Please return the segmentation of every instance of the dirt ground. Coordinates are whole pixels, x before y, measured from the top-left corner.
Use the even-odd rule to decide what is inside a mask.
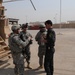
[[[75,29],[54,29],[56,33],[56,42],[55,49],[56,51],[55,50],[54,61],[54,75],[75,75]],[[35,35],[37,32],[37,30],[33,31],[32,29],[31,31],[29,31],[33,36],[33,44],[31,46],[31,67],[34,69],[30,70],[26,68],[25,69],[25,75],[46,75],[45,71],[44,70],[44,69],[37,70],[38,65],[39,67],[37,52],[38,54],[38,45],[35,41],[34,39]],[[14,66],[12,62],[12,58],[10,58],[10,59],[6,57],[7,58],[2,59],[5,60],[4,63],[5,64],[0,65],[0,75],[15,75],[14,72],[13,67],[14,69]],[[26,62],[25,65],[26,67]]]

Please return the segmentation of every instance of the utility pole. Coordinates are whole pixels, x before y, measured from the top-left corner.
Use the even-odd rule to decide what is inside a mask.
[[[28,18],[26,14],[26,24],[28,20],[27,21]]]
[[[61,29],[61,0],[60,1],[60,24],[59,28]]]
[[[62,4],[62,1],[60,0],[60,18],[59,29],[61,29],[61,14],[62,8],[61,10],[62,6],[61,8]],[[61,31],[57,34],[61,35],[62,34]]]

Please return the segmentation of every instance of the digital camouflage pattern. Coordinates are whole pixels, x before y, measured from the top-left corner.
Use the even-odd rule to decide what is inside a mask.
[[[29,40],[27,40],[24,42],[20,39],[18,34],[12,33],[11,33],[8,40],[10,49],[12,54],[13,60],[13,62],[15,65],[14,71],[16,75],[19,74],[20,75],[24,75],[24,58],[22,54],[22,48],[26,46],[29,42]]]

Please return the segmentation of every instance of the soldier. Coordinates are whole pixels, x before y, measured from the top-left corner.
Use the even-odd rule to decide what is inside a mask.
[[[52,21],[51,20],[47,20],[45,23],[47,29],[47,33],[46,40],[43,41],[46,43],[46,47],[45,60],[44,64],[45,70],[47,74],[48,75],[53,75],[54,68],[53,61],[53,60],[55,49],[54,49],[56,37],[55,31],[52,29]]]
[[[39,62],[40,67],[39,65],[38,69],[42,69],[43,67],[43,58],[45,54],[46,46],[44,42],[41,40],[44,40],[46,36],[46,29],[44,25],[40,25],[40,31],[36,34],[35,39],[37,42],[39,46],[38,48],[38,52]]]
[[[31,56],[30,47],[31,43],[32,45],[32,40],[30,40],[30,42],[24,49],[23,47],[23,52],[22,52],[25,58],[27,63],[27,67],[28,69],[32,69],[30,66],[30,56],[31,58],[30,54]],[[20,33],[20,35],[19,35],[22,40],[25,41],[29,38],[27,37],[31,37],[32,39],[32,35],[28,32],[27,33],[28,23],[25,24],[23,24],[21,28],[22,28],[22,31]]]
[[[15,74],[16,75],[24,75],[24,58],[22,54],[22,48],[29,44],[29,42],[31,38],[32,37],[27,38],[29,39],[24,42],[19,38],[19,31],[20,27],[18,26],[12,26],[12,28],[11,28],[13,32],[9,35],[8,41],[11,52],[13,60],[13,63],[15,66],[14,70]]]

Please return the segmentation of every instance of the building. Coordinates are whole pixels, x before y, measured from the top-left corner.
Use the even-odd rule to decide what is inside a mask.
[[[16,24],[17,26],[19,19],[11,18],[7,18],[8,22],[8,24],[15,25]]]
[[[71,23],[75,23],[75,21],[68,21],[66,22],[70,24]]]

